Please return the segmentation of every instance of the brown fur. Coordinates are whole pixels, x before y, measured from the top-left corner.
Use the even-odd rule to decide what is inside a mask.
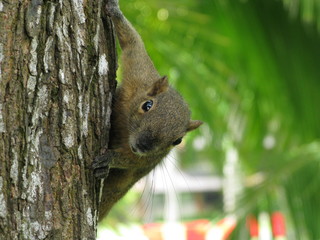
[[[96,158],[93,164],[95,171],[95,175],[100,178],[107,176],[103,190],[101,206],[100,207],[100,217],[105,216],[111,208],[132,186],[136,182],[151,171],[169,152],[176,140],[181,138],[188,132],[200,126],[203,122],[190,120],[190,111],[187,105],[182,98],[174,89],[169,86],[167,77],[161,77],[155,68],[145,49],[143,42],[139,35],[122,13],[119,8],[117,0],[109,0],[106,9],[114,24],[122,51],[123,75],[123,82],[116,92],[111,119],[111,127],[109,147],[105,154]],[[149,111],[144,111],[143,106],[147,100],[152,100],[153,104]]]

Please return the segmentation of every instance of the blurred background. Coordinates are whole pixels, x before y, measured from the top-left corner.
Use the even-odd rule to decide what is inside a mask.
[[[320,2],[315,0],[141,0],[119,1],[123,12],[141,34],[147,49],[161,75],[168,75],[171,83],[184,97],[191,107],[193,119],[201,119],[206,123],[198,130],[188,135],[180,146],[154,171],[146,178],[139,182],[117,205],[99,227],[100,238],[111,229],[119,235],[127,231],[131,234],[129,239],[162,239],[137,237],[124,226],[135,225],[151,226],[150,223],[180,223],[185,227],[188,222],[206,219],[215,238],[207,235],[207,239],[235,239],[284,239],[311,240],[320,239],[320,45]],[[212,231],[225,222],[227,218],[228,233],[218,238]],[[206,239],[194,236],[187,239]]]

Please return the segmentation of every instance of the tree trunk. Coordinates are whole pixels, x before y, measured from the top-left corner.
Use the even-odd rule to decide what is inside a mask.
[[[101,21],[105,3],[101,0],[90,1],[76,0],[51,1],[39,0],[26,0],[14,1],[0,0],[0,239],[95,239],[96,231],[99,182],[95,182],[90,166],[93,159],[106,144],[108,140],[110,109],[111,100],[115,87],[115,77],[116,61],[113,31],[109,20]]]

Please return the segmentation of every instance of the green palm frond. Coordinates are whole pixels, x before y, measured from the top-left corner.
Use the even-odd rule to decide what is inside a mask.
[[[189,154],[193,158],[197,155],[212,159],[212,163],[222,171],[224,160],[222,141],[227,136],[232,138],[235,133],[230,128],[230,117],[236,115],[243,123],[242,139],[233,138],[235,144],[239,152],[243,171],[246,176],[260,172],[265,176],[265,180],[253,188],[249,188],[245,198],[251,209],[276,188],[282,194],[275,194],[269,200],[284,207],[292,220],[292,228],[297,239],[319,239],[320,187],[319,175],[320,101],[320,36],[314,25],[320,30],[320,2],[316,0],[283,0],[213,1],[205,0],[201,1],[189,0],[190,1],[128,0],[122,7],[128,17],[139,30],[156,65],[162,74],[169,74],[170,79],[190,104],[195,118],[203,119],[210,128],[212,140],[202,152]],[[275,145],[268,148],[263,144],[267,136],[271,136]]]
[[[290,0],[283,0],[284,5],[289,12],[291,16],[295,17],[299,17],[305,22],[311,24],[316,24],[319,30],[320,30],[320,2],[317,0],[296,0],[298,1]]]

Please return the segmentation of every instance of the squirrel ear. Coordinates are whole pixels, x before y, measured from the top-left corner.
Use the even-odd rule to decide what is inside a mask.
[[[187,131],[191,131],[196,129],[197,128],[201,125],[203,124],[203,122],[199,120],[190,120],[189,125],[187,129]]]
[[[151,88],[150,88],[148,92],[148,96],[155,96],[161,93],[162,92],[166,92],[169,87],[168,79],[167,76],[163,76],[153,84]]]

